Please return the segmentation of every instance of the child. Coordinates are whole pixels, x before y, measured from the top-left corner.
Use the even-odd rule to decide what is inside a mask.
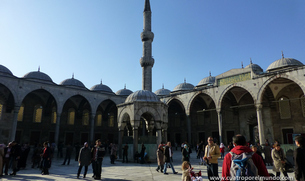
[[[191,178],[190,172],[191,170],[189,162],[185,161],[182,163],[182,181],[192,181]]]

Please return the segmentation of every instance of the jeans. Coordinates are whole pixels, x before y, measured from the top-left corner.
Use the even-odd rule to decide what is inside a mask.
[[[80,165],[78,170],[78,174],[77,175],[79,176],[82,169],[83,165]],[[83,166],[85,167],[84,176],[86,176],[88,170],[88,166]]]
[[[123,164],[125,161],[125,157],[126,159],[126,163],[128,163],[128,155],[126,154],[127,155],[123,154]]]
[[[102,168],[102,163],[103,159],[100,158],[96,160],[92,163],[93,165],[92,164],[93,170],[93,172],[95,176],[95,178],[101,178]]]
[[[173,173],[175,173],[175,170],[172,164],[171,159],[170,162],[165,162],[163,173],[166,173],[167,169],[167,167],[169,164],[172,169]]]
[[[213,177],[219,177],[218,172],[218,164],[207,164],[208,179],[211,180],[210,178]],[[214,178],[213,180],[215,180]]]

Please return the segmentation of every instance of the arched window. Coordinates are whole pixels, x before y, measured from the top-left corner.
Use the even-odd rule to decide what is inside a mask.
[[[289,119],[291,118],[291,114],[290,107],[289,99],[285,97],[281,97],[279,100],[279,110],[281,119]]]
[[[180,121],[181,123],[180,116],[179,112],[176,112],[174,116],[175,122],[175,126],[178,127],[180,126]]]
[[[97,112],[96,119],[96,126],[102,126],[102,116],[101,112]]]
[[[19,110],[18,115],[17,121],[21,122],[22,121],[23,121],[24,107],[23,103]]]
[[[68,122],[66,122],[70,125],[74,125],[75,117],[75,109],[71,108],[68,110]]]
[[[304,118],[305,116],[305,96],[303,95],[300,100],[301,100],[301,105],[303,116]]]
[[[34,110],[34,114],[33,119],[34,117],[33,121],[36,123],[41,123],[42,117],[42,113],[43,109],[41,105],[40,104],[36,104],[38,105],[35,105]]]
[[[51,122],[52,124],[56,124],[57,115],[56,111],[56,107],[53,107],[52,109]]]
[[[114,114],[112,113],[108,113],[108,127],[114,127]]]
[[[89,111],[88,110],[84,110],[83,112],[82,119],[82,124],[85,125],[89,125]]]

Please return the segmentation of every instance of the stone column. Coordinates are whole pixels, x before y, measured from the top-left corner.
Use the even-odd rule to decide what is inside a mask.
[[[156,133],[157,135],[157,145],[161,144],[162,140],[162,136],[161,129],[157,129]]]
[[[163,134],[164,140],[163,140],[166,144],[168,141],[167,136],[167,132],[168,124],[166,123],[160,124],[163,126],[161,126]]]
[[[219,108],[217,109],[218,121],[219,135],[219,143],[222,143],[222,118],[221,109]]]
[[[90,143],[91,143],[95,142],[94,138],[94,134],[95,120],[95,116],[96,114],[95,113],[91,113],[90,120],[90,138],[89,136]]]
[[[13,117],[12,126],[10,133],[9,141],[11,141],[15,140],[15,138],[17,127],[18,119],[18,115],[20,108],[20,106],[15,106],[14,109]]]
[[[122,138],[124,134],[124,128],[122,129],[119,128],[118,137],[118,150],[120,160],[122,157],[122,151],[123,145],[122,147],[123,142],[122,144]]]
[[[59,138],[60,128],[60,123],[61,119],[60,121],[61,113],[57,113],[56,116],[56,123],[55,134],[55,138],[54,139],[57,146],[58,146],[59,142]]]
[[[135,154],[138,150],[138,127],[133,127],[133,155],[135,155]]]
[[[192,144],[191,141],[191,120],[189,115],[186,115],[187,120],[187,124],[188,136],[188,143],[191,144]]]
[[[259,137],[260,145],[264,145],[265,138],[264,127],[262,117],[262,109],[263,105],[261,104],[256,104],[257,117],[258,125]]]

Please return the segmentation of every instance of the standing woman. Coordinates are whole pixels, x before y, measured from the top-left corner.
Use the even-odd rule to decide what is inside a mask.
[[[83,166],[85,166],[85,171],[83,177],[84,178],[85,178],[88,170],[88,166],[90,165],[91,161],[91,149],[90,151],[89,146],[87,142],[85,142],[84,145],[85,146],[81,148],[79,152],[78,160],[79,164],[79,170],[78,168],[77,178],[79,178],[80,174],[81,171]]]
[[[294,154],[295,172],[295,177],[296,181],[305,181],[305,164],[304,166],[305,158],[305,148],[304,150],[305,142],[305,138],[302,136],[296,136],[295,139],[295,144],[296,144],[298,148],[295,150]]]
[[[111,164],[114,164],[115,158],[116,160],[117,151],[117,147],[115,143],[113,143],[111,149],[111,155],[110,156],[111,160]]]
[[[42,155],[41,153],[42,161],[42,175],[49,175],[49,170],[51,158],[51,149],[48,145],[48,142],[44,142],[43,145],[44,147]]]
[[[158,166],[156,170],[158,173],[159,171],[160,169],[162,174],[163,173],[164,165],[164,148],[163,146],[165,145],[161,144],[158,146],[157,153],[157,160]]]
[[[288,174],[287,173],[284,169],[285,163],[285,159],[286,159],[283,149],[281,148],[279,143],[278,142],[275,146],[274,144],[274,148],[271,153],[271,154],[273,161],[274,166],[273,169],[276,173],[276,177],[278,177],[280,176],[280,172],[282,172],[285,177],[288,178]]]
[[[182,151],[182,162],[186,161],[189,162],[190,161],[189,156],[190,158],[189,151],[187,144],[184,144],[184,147]]]

